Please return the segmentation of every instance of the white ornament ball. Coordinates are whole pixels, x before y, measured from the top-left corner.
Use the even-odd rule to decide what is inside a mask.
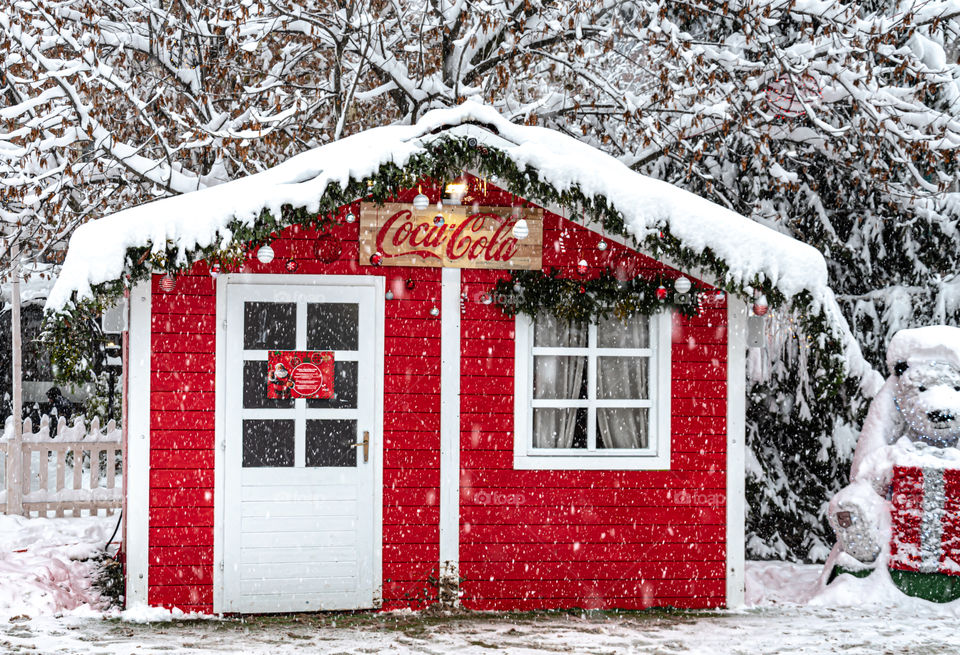
[[[429,312],[431,316],[435,317],[439,315],[440,311],[437,307],[432,307]]]
[[[600,240],[597,244],[597,249],[600,251],[605,251],[608,247],[608,243],[604,240]]]
[[[529,236],[529,227],[525,219],[521,218],[514,225],[512,229],[513,237],[519,240],[523,240]]]
[[[266,264],[272,262],[275,257],[275,253],[273,248],[269,245],[265,245],[258,249],[256,256],[261,263]]]
[[[394,298],[394,294],[391,290],[387,290],[385,293],[385,299],[387,300],[391,300]]]
[[[688,278],[684,277],[680,277],[674,282],[675,289],[678,293],[682,294],[686,294],[692,287],[692,283]]]
[[[347,224],[351,224],[355,222],[356,218],[355,216],[352,212],[348,212],[345,217],[345,221]]]
[[[418,210],[425,210],[429,205],[429,198],[424,194],[420,193],[413,199],[413,207]]]

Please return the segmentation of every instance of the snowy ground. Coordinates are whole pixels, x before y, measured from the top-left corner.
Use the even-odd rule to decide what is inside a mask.
[[[960,652],[960,636],[956,628],[960,605],[937,606],[891,593],[884,580],[843,580],[825,593],[817,593],[820,567],[774,563],[751,563],[748,568],[748,609],[736,612],[672,613],[662,611],[623,613],[446,614],[441,612],[275,617],[224,620],[208,619],[142,623],[131,620],[142,616],[100,612],[88,578],[92,565],[75,559],[87,557],[105,542],[113,528],[113,519],[24,519],[0,516],[0,653],[62,653],[92,655],[143,653],[173,654],[230,653],[281,655],[288,653],[459,653],[606,653],[801,654],[842,652],[856,655],[882,653],[927,655]]]

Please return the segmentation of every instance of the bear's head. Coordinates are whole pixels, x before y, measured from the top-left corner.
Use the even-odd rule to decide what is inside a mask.
[[[894,374],[898,376],[896,395],[897,405],[908,428],[908,436],[915,441],[920,441],[936,447],[956,447],[960,441],[960,368],[947,361],[927,361],[916,363],[901,361],[895,365]]]

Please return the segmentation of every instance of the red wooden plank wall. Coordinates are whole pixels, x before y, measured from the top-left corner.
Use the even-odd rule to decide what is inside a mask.
[[[678,319],[674,329],[673,368],[672,466],[669,472],[513,471],[513,321],[479,299],[504,272],[463,270],[461,412],[461,573],[466,607],[497,609],[581,607],[716,606],[723,604],[726,411],[726,315],[723,303],[706,308],[695,320]],[[433,306],[440,307],[440,269],[419,268],[374,268],[358,265],[358,223],[340,224],[331,230],[340,247],[340,258],[326,265],[316,257],[316,231],[290,227],[271,243],[277,256],[268,266],[250,258],[242,272],[284,274],[290,258],[297,262],[297,274],[383,274],[396,299],[386,302],[384,403],[383,608],[420,607],[435,600],[439,547],[439,420],[440,318],[428,315]],[[153,355],[151,385],[150,604],[212,612],[215,290],[205,265],[199,263],[189,275],[179,277],[174,293],[161,292],[158,277],[153,280]],[[580,258],[589,261],[592,275],[608,265],[625,266],[649,275],[678,273],[613,243],[605,253],[596,250],[597,235],[549,213],[545,220],[544,265],[573,269]],[[510,206],[514,197],[491,187],[481,203]],[[416,192],[412,190],[397,199],[408,203]]]
[[[477,609],[602,608],[639,608],[658,606],[696,608],[721,606],[725,599],[726,301],[707,306],[697,318],[675,321],[672,354],[672,458],[671,471],[513,471],[513,428],[514,324],[493,305],[483,305],[478,299],[505,273],[464,269],[462,279],[467,302],[462,316],[461,523],[460,569],[464,606]],[[606,267],[624,266],[650,276],[678,277],[678,273],[612,242],[605,252],[595,248],[600,236],[549,213],[545,219],[545,242],[544,267],[560,267],[565,276],[575,276],[576,262],[585,258],[593,276]]]
[[[440,319],[429,315],[431,307],[440,307],[440,270],[424,268],[375,268],[358,266],[358,223],[337,225],[331,232],[340,245],[339,260],[325,265],[317,259],[314,231],[296,227],[287,229],[271,243],[277,257],[267,266],[252,258],[245,264],[244,273],[287,274],[286,265],[291,258],[297,262],[296,274],[383,274],[396,298],[386,303],[385,326],[383,551],[384,608],[420,606],[435,600],[439,555],[439,413]],[[175,291],[165,294],[159,287],[160,276],[153,278],[153,354],[151,384],[151,435],[149,579],[148,603],[211,613],[213,594],[213,519],[215,340],[215,285],[202,262],[190,274],[178,278]],[[408,290],[406,280],[413,280],[413,288]]]

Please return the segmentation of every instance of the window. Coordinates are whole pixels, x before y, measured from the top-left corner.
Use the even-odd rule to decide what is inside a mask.
[[[515,469],[669,469],[670,389],[670,313],[650,317],[637,315],[624,322],[614,317],[589,324],[564,321],[543,313],[534,320],[521,316],[517,317],[515,413]]]

